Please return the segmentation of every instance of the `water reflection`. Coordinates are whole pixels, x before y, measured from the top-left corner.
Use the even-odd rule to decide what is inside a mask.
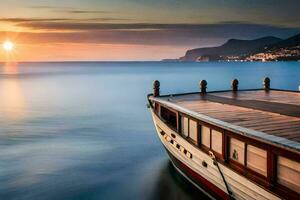
[[[182,176],[175,169],[170,161],[169,161],[165,163],[164,163],[161,168],[157,178],[157,182],[153,184],[155,184],[154,190],[153,191],[151,196],[150,194],[149,200],[162,199],[166,200],[183,199],[187,200],[190,199],[199,199],[203,200],[210,199],[202,193]]]
[[[17,63],[5,63],[3,67],[2,66],[1,74],[5,76],[1,79],[0,80],[0,88],[1,104],[0,108],[1,114],[0,116],[5,118],[6,119],[12,119],[16,120],[21,118],[22,117],[24,113],[25,105],[24,96],[23,96],[21,87],[18,79],[17,78],[11,79],[5,77],[6,76],[8,75],[12,75],[17,76],[19,72]]]
[[[19,73],[18,63],[12,62],[8,62],[4,63],[4,64],[2,68],[1,73],[5,75],[15,75]]]

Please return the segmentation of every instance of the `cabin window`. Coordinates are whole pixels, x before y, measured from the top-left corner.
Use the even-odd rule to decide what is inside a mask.
[[[188,117],[181,116],[181,134],[185,137],[189,137],[194,144],[198,144],[198,129],[197,125],[198,125],[196,121],[188,118]]]
[[[247,145],[247,166],[250,170],[251,169],[256,172],[266,176],[267,174],[267,152],[264,150],[251,145]]]
[[[230,158],[235,161],[239,163],[244,165],[244,161],[245,157],[244,159],[245,151],[245,143],[239,140],[232,138],[230,138]]]
[[[181,120],[181,132],[183,136],[188,137],[189,133],[189,119],[187,117],[183,117],[182,115]]]
[[[278,183],[287,187],[295,191],[299,192],[300,190],[300,163],[283,157],[282,156],[278,156],[277,171],[277,177]]]
[[[209,148],[210,148],[210,128],[209,128],[205,126],[201,126],[201,144]]]
[[[161,105],[160,114],[161,118],[169,125],[173,128],[176,129],[177,129],[177,117],[175,112],[171,111],[168,109],[162,106]]]
[[[217,131],[212,129],[211,134],[211,149],[220,154],[222,154],[222,145],[223,137],[221,132]]]
[[[189,122],[189,138],[194,142],[192,143],[198,144],[198,130],[197,132],[198,128],[197,130],[198,123],[195,121],[190,119]]]
[[[155,113],[159,115],[159,104],[158,103],[154,103],[154,105]]]
[[[210,149],[211,149],[217,153],[222,154],[223,136],[224,135],[220,132],[213,129],[211,129],[205,126],[201,126],[201,144]]]

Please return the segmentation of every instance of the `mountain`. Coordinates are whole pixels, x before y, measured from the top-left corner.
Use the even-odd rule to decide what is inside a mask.
[[[266,47],[258,49],[256,53],[249,54],[249,55],[243,58],[244,60],[253,61],[300,61],[300,34],[294,36],[278,42],[273,44],[267,45]]]
[[[268,45],[267,48],[269,49],[273,49],[284,48],[300,46],[300,34],[298,34],[296,35],[281,41],[274,44]]]
[[[223,60],[225,56],[226,57],[233,57],[245,55],[252,54],[256,53],[259,49],[262,49],[273,44],[279,44],[277,43],[284,41],[281,39],[276,37],[268,36],[270,37],[265,37],[253,40],[247,40],[231,39],[229,40],[224,44],[220,46],[216,47],[198,48],[196,49],[188,50],[184,56],[179,59],[182,61],[187,61],[208,60]]]

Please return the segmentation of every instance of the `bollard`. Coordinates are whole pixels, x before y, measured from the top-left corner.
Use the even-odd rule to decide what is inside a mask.
[[[231,85],[232,89],[234,92],[238,91],[238,85],[239,83],[237,79],[233,79],[235,80],[232,80]]]
[[[264,88],[265,90],[269,90],[270,88],[270,78],[268,77],[266,77],[263,82]]]
[[[200,90],[202,94],[206,93],[207,83],[207,81],[205,80],[201,80],[199,84],[200,86]]]
[[[160,82],[157,80],[156,79],[153,83],[153,96],[156,97],[160,95]]]

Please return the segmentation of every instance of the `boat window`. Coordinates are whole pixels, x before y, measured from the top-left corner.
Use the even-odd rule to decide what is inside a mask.
[[[190,119],[189,122],[189,136],[195,144],[198,144],[198,134],[196,133],[198,133],[197,129],[198,131],[197,126],[197,122],[193,120]]]
[[[209,128],[205,126],[201,126],[201,144],[209,148],[210,148],[210,128]]]
[[[235,161],[239,163],[244,165],[244,161],[245,147],[245,143],[239,140],[232,138],[230,138],[230,158]]]
[[[177,129],[177,117],[175,112],[171,111],[168,109],[162,106],[161,107],[160,114],[163,120],[165,120],[166,123],[172,127],[172,128]]]
[[[159,104],[158,103],[154,103],[154,107],[156,115],[157,114],[159,114]]]
[[[217,131],[212,129],[211,136],[212,137],[211,142],[212,143],[211,146],[212,150],[213,150],[218,153],[221,154],[222,154],[222,145],[223,137],[221,132]]]
[[[247,145],[247,167],[253,170],[254,171],[266,176],[267,174],[267,153],[265,150],[255,147],[251,145]]]
[[[181,132],[183,136],[188,137],[189,133],[188,134],[189,128],[189,119],[187,117],[183,117],[182,115],[181,120]]]
[[[300,163],[286,158],[281,156],[278,156],[277,171],[277,177],[278,183],[287,187],[295,191],[299,192],[300,190]]]

